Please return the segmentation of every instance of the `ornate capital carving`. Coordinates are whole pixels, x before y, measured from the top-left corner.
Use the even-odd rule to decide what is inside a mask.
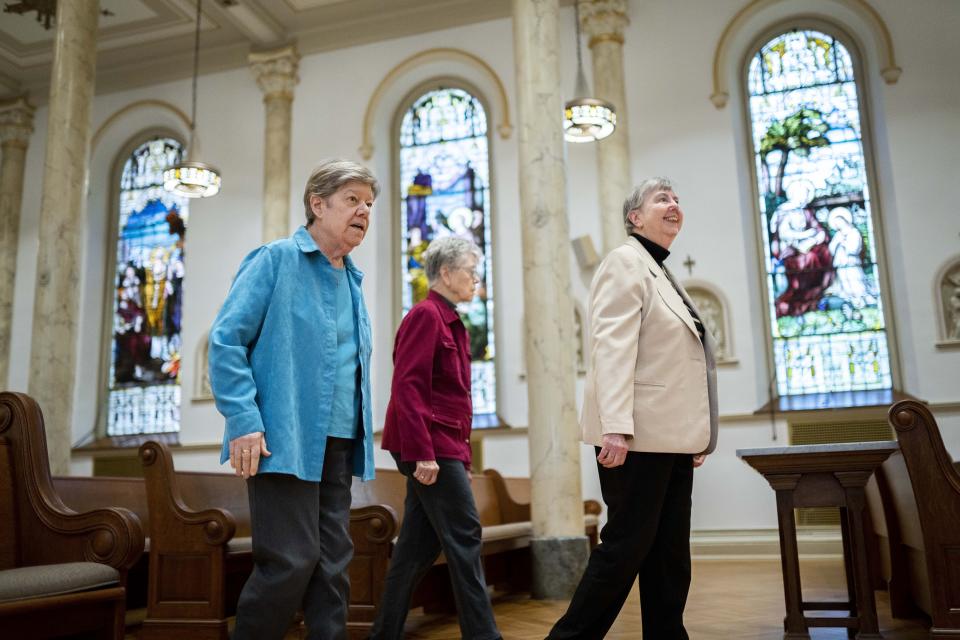
[[[294,88],[299,81],[299,77],[297,73],[300,56],[293,44],[280,49],[266,52],[257,52],[249,54],[248,61],[253,72],[258,85],[264,94],[264,98],[284,97],[292,100]]]
[[[26,148],[33,130],[33,116],[36,108],[29,104],[25,97],[19,97],[13,100],[0,104],[0,142],[3,146],[12,145]]]
[[[627,0],[578,0],[581,27],[589,37],[589,47],[593,48],[596,43],[610,41],[622,44],[624,40],[624,29],[630,23],[627,14]]]

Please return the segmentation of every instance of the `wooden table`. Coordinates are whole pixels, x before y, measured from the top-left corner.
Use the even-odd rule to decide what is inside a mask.
[[[898,446],[895,441],[878,442],[830,444],[744,449],[738,450],[737,455],[766,478],[776,493],[786,610],[784,624],[786,640],[809,639],[808,627],[847,627],[860,640],[882,638],[878,626],[875,601],[870,580],[864,526],[865,497],[864,488],[871,474]],[[794,509],[801,507],[834,507],[840,508],[848,602],[809,602],[802,599]],[[806,616],[803,611],[846,611],[849,615],[836,617]]]

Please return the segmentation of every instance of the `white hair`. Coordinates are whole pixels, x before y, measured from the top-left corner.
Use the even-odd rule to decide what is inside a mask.
[[[663,177],[652,177],[645,180],[635,187],[631,195],[626,198],[623,205],[623,218],[625,229],[628,234],[634,231],[634,226],[628,218],[630,212],[641,208],[647,196],[654,191],[667,190],[674,191],[673,185],[670,179]]]
[[[479,248],[472,241],[456,236],[447,236],[431,241],[427,249],[422,256],[425,266],[425,272],[429,283],[432,287],[440,277],[442,267],[455,268],[461,266],[465,256],[469,254],[475,255],[478,261],[483,257]]]
[[[311,196],[315,195],[325,199],[330,197],[341,187],[349,182],[359,182],[370,187],[373,193],[374,199],[378,196],[380,188],[377,180],[369,169],[357,163],[348,160],[338,159],[323,161],[312,173],[306,184],[303,198],[307,228],[311,225],[315,217],[310,202]]]

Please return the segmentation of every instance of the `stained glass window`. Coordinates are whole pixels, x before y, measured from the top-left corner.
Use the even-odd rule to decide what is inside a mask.
[[[481,250],[484,256],[478,269],[482,279],[474,300],[461,306],[461,315],[469,332],[472,362],[472,394],[475,428],[496,425],[496,387],[493,307],[494,303],[491,261],[490,192],[486,112],[479,100],[468,92],[458,88],[437,88],[418,97],[403,115],[399,133],[400,151],[400,168],[402,309],[404,313],[428,294],[428,284],[421,257],[433,239],[454,235],[472,240]]]
[[[850,51],[832,35],[814,30],[797,30],[779,35],[765,44],[750,61],[747,81],[761,225],[765,249],[766,278],[778,394],[784,395],[892,388],[892,382],[872,216],[872,201],[864,153],[859,93]]]
[[[107,434],[111,436],[179,431],[181,391],[180,383],[181,339],[184,263],[183,245],[188,215],[187,200],[163,189],[163,169],[180,162],[184,147],[172,138],[154,138],[140,145],[125,162],[120,181],[118,233],[116,249],[116,270],[113,276],[113,300],[112,333],[107,420]]]

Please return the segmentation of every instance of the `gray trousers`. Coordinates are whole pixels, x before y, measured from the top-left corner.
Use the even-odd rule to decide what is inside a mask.
[[[427,487],[411,477],[416,464],[397,460],[398,468],[407,478],[407,492],[404,508],[404,518],[385,582],[382,600],[370,636],[371,640],[397,640],[403,637],[403,631],[413,591],[443,550],[449,568],[462,638],[469,640],[492,640],[500,637],[487,591],[481,560],[481,526],[467,472],[461,461],[450,459],[436,459],[440,469],[436,483]]]
[[[349,531],[354,440],[330,437],[327,441],[321,482],[303,481],[291,475],[266,473],[248,479],[254,568],[239,597],[234,640],[282,640],[297,610],[303,609],[309,640],[347,639],[346,624],[349,605],[348,566],[353,554],[353,546]]]

